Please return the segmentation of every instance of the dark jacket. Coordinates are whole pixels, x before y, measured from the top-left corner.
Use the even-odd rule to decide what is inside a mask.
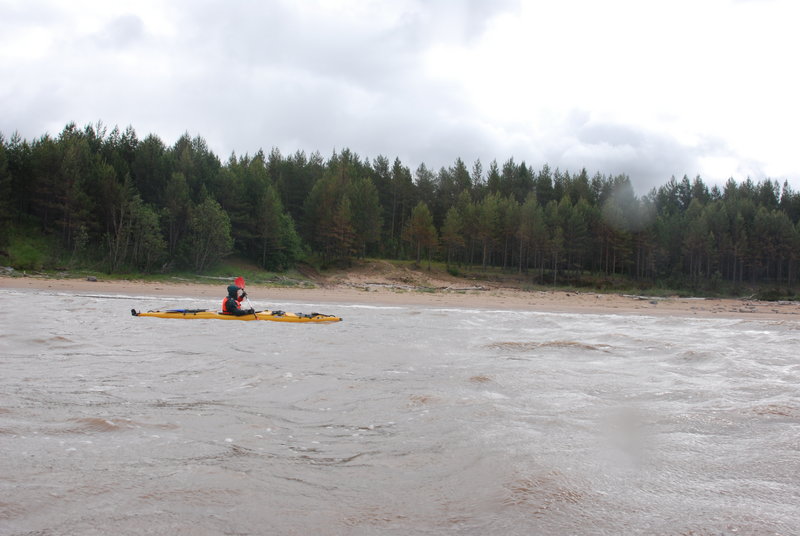
[[[239,288],[234,285],[230,285],[228,288],[228,295],[222,302],[222,314],[231,314],[237,316],[242,316],[254,313],[252,309],[243,310],[241,307],[241,302],[244,298],[244,295],[240,296],[237,295]]]

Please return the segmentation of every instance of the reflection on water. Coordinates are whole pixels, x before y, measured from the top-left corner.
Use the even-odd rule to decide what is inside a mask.
[[[318,309],[342,315],[346,321],[333,325],[168,320],[130,317],[131,302],[143,310],[179,306],[216,307],[216,301],[94,296],[1,290],[0,295],[0,534],[327,534],[798,534],[800,525],[800,409],[797,323],[366,306],[362,305],[275,304],[286,310]]]

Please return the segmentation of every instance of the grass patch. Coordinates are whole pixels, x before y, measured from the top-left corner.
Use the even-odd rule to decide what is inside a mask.
[[[242,276],[248,285],[299,288],[313,288],[315,284],[295,268],[282,272],[277,272],[265,270],[241,257],[233,256],[225,259],[206,273],[202,274],[184,274],[183,277],[192,277],[200,282],[219,284],[221,282],[228,281],[232,282],[237,277]]]
[[[54,265],[52,252],[54,249],[52,241],[37,233],[27,233],[21,230],[10,236],[9,244],[4,255],[0,256],[0,262],[19,271],[41,271]]]

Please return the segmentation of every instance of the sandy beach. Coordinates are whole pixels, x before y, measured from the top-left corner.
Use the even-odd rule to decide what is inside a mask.
[[[666,298],[619,294],[605,294],[588,292],[528,291],[507,288],[442,286],[422,289],[407,285],[400,285],[374,278],[354,277],[330,281],[315,288],[302,288],[247,285],[248,295],[258,308],[282,308],[282,303],[296,301],[320,304],[363,304],[515,310],[595,314],[636,314],[656,316],[709,317],[777,320],[800,320],[800,302],[769,302],[744,299]],[[203,284],[176,282],[149,282],[112,280],[62,279],[37,276],[18,277],[0,276],[0,288],[102,294],[195,297],[205,299],[225,296],[225,281]]]

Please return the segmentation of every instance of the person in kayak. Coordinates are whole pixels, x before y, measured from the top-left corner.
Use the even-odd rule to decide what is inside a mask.
[[[241,316],[255,313],[253,309],[241,309],[241,301],[247,296],[246,292],[241,288],[235,285],[230,285],[227,287],[228,295],[222,302],[222,314],[231,314],[237,316]]]

